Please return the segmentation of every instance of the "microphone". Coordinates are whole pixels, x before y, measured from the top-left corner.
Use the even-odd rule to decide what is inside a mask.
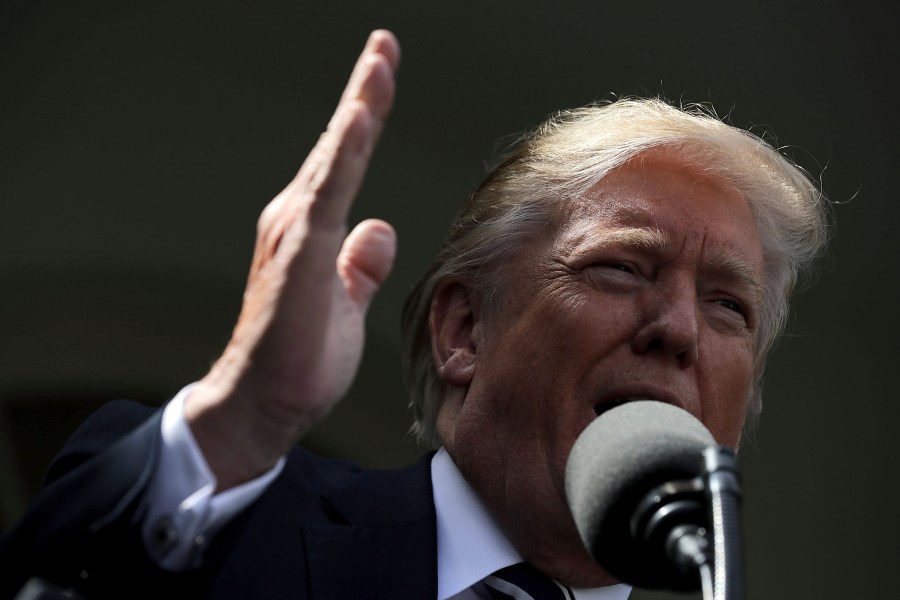
[[[713,437],[700,421],[682,409],[658,401],[638,400],[615,407],[603,413],[588,426],[573,446],[566,468],[566,491],[570,508],[579,532],[588,551],[611,575],[624,582],[643,588],[688,591],[700,589],[700,566],[708,560],[706,534],[710,528],[704,480],[705,469],[704,450],[715,445]]]

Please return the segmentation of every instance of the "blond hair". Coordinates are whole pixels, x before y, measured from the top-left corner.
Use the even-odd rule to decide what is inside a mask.
[[[504,262],[555,220],[555,215],[568,202],[585,194],[614,169],[654,147],[675,150],[681,162],[705,173],[726,178],[744,195],[755,217],[764,252],[764,285],[762,311],[754,361],[755,379],[748,405],[748,421],[753,421],[761,409],[761,378],[767,354],[784,325],[788,314],[788,300],[800,274],[823,250],[827,236],[826,204],[818,187],[804,171],[755,134],[724,124],[712,111],[696,105],[680,109],[657,99],[624,99],[558,113],[520,139],[463,206],[426,274],[411,291],[403,310],[402,329],[405,377],[415,418],[413,430],[421,442],[432,445],[439,444],[434,425],[443,389],[432,359],[429,325],[431,303],[436,284],[447,279],[465,280],[487,310],[497,309],[497,297],[504,284]]]

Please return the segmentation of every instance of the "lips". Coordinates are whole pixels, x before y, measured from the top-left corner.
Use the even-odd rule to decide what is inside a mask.
[[[652,386],[641,386],[637,388],[619,389],[610,390],[603,394],[600,400],[593,407],[594,412],[598,416],[614,408],[630,402],[641,400],[653,400],[673,405],[684,409],[684,405],[677,394],[673,394],[666,390]]]
[[[594,406],[594,411],[597,416],[599,416],[612,409],[630,402],[638,400],[645,400],[648,398],[631,397],[627,397],[598,404]]]

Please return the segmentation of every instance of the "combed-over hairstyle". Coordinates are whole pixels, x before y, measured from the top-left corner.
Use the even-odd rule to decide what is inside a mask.
[[[423,444],[438,445],[435,422],[443,388],[433,362],[429,326],[432,298],[438,282],[450,279],[462,281],[481,299],[483,311],[497,310],[498,291],[503,290],[504,263],[548,226],[567,203],[588,193],[606,174],[652,148],[672,150],[680,162],[705,174],[720,176],[731,182],[744,195],[756,220],[764,255],[764,286],[761,317],[754,361],[755,379],[749,402],[748,421],[753,421],[761,409],[761,378],[767,353],[784,326],[788,312],[788,299],[799,275],[824,248],[827,235],[825,203],[820,190],[807,174],[757,135],[725,124],[703,106],[677,108],[657,99],[626,99],[560,112],[523,137],[464,204],[425,276],[417,283],[406,300],[402,320],[404,375],[415,417],[414,432]]]

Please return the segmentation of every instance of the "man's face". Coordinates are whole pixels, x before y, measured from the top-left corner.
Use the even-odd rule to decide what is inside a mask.
[[[442,405],[439,428],[447,449],[466,478],[482,496],[526,559],[553,575],[573,583],[605,583],[581,548],[565,502],[563,470],[575,439],[603,408],[630,398],[657,399],[685,408],[707,426],[719,443],[737,446],[754,377],[753,362],[760,309],[763,266],[762,248],[753,217],[745,199],[725,180],[703,176],[676,163],[671,153],[649,152],[607,176],[588,197],[576,202],[546,240],[537,240],[508,267],[510,284],[500,291],[501,311],[487,316],[474,330],[476,357],[471,383],[459,402]]]

